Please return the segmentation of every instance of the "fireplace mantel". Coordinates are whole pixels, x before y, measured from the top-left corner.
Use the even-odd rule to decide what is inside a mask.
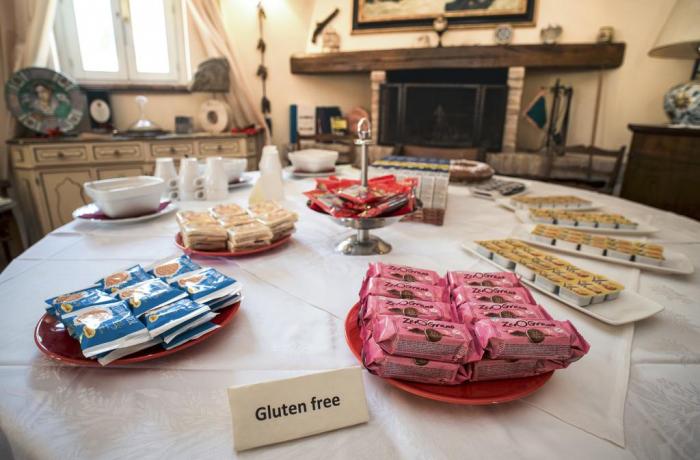
[[[526,44],[520,45],[493,45],[459,46],[436,48],[415,48],[359,51],[294,55],[290,59],[291,70],[293,74],[366,73],[379,70],[394,70],[432,68],[499,68],[514,67],[581,70],[617,68],[623,63],[625,43],[612,43],[610,44],[571,44],[549,45]]]

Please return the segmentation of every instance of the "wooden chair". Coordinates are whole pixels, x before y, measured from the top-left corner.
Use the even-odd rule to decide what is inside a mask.
[[[558,182],[571,183],[596,190],[603,193],[612,194],[614,190],[621,168],[622,162],[625,152],[625,145],[617,150],[607,150],[592,146],[575,145],[566,147],[564,151],[564,155],[554,157],[552,171],[548,179],[554,182]],[[594,170],[594,157],[607,158],[614,158],[614,167],[607,173],[602,186],[600,180],[596,180],[593,176]],[[588,157],[586,164],[579,165],[572,162],[568,165],[565,161],[567,154],[583,155]],[[581,173],[577,177],[557,178],[555,171],[558,162],[562,170],[568,173]]]

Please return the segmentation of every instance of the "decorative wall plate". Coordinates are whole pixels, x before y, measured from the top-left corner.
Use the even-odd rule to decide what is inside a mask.
[[[76,82],[64,75],[47,68],[38,68],[32,67],[19,70],[12,75],[5,85],[5,97],[7,107],[22,125],[34,131],[45,134],[67,133],[78,127],[86,110],[86,99]]]

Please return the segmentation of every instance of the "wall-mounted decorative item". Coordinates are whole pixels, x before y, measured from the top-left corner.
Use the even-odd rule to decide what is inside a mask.
[[[452,0],[447,2],[430,0],[353,0],[353,33],[374,32],[382,31],[427,29],[432,28],[433,19],[440,15],[444,15],[450,23],[450,27],[469,27],[489,25],[508,22],[514,25],[534,25],[535,21],[536,0]]]
[[[190,88],[190,92],[228,92],[230,88],[230,64],[226,58],[211,58],[200,63],[194,75]]]
[[[602,26],[599,30],[596,40],[599,43],[612,43],[614,39],[614,28],[611,26]]]
[[[497,44],[502,45],[506,45],[511,43],[513,39],[513,27],[509,24],[500,24],[495,28],[494,33],[494,40]]]
[[[90,130],[94,132],[111,132],[113,128],[113,115],[110,96],[109,92],[102,90],[87,90],[86,93],[88,108]]]
[[[340,49],[340,36],[334,28],[330,27],[325,29],[322,35],[322,52],[338,52]]]
[[[540,37],[543,43],[549,45],[556,44],[558,40],[561,36],[563,31],[562,27],[559,25],[555,25],[549,24],[548,26],[541,29],[540,33]]]
[[[442,36],[447,30],[449,26],[448,21],[444,15],[441,14],[435,18],[433,22],[433,28],[437,34],[438,38],[437,46],[438,48],[442,47]]]
[[[271,107],[271,103],[266,94],[266,82],[268,75],[268,69],[265,63],[265,59],[266,43],[263,38],[264,22],[266,18],[266,14],[262,4],[262,0],[258,0],[257,6],[257,10],[259,33],[259,39],[256,47],[260,54],[260,63],[256,75],[260,78],[262,87],[261,110],[270,133],[272,133]]]
[[[33,131],[43,134],[56,135],[73,131],[79,126],[86,110],[86,99],[76,82],[64,75],[47,68],[36,68],[32,67],[19,70],[13,74],[5,84],[5,94],[6,106],[22,125]]]

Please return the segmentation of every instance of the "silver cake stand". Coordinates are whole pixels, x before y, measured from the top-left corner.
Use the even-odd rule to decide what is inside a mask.
[[[336,223],[341,226],[357,230],[356,234],[349,237],[338,244],[335,249],[345,255],[367,255],[388,254],[392,249],[392,245],[379,238],[370,234],[370,230],[382,228],[397,222],[412,213],[395,216],[368,218],[336,218],[325,213],[314,209],[315,211],[328,216]],[[365,188],[368,183],[368,151],[367,146],[371,144],[371,126],[367,118],[362,118],[357,125],[358,138],[354,143],[360,147],[361,159],[361,183]]]

